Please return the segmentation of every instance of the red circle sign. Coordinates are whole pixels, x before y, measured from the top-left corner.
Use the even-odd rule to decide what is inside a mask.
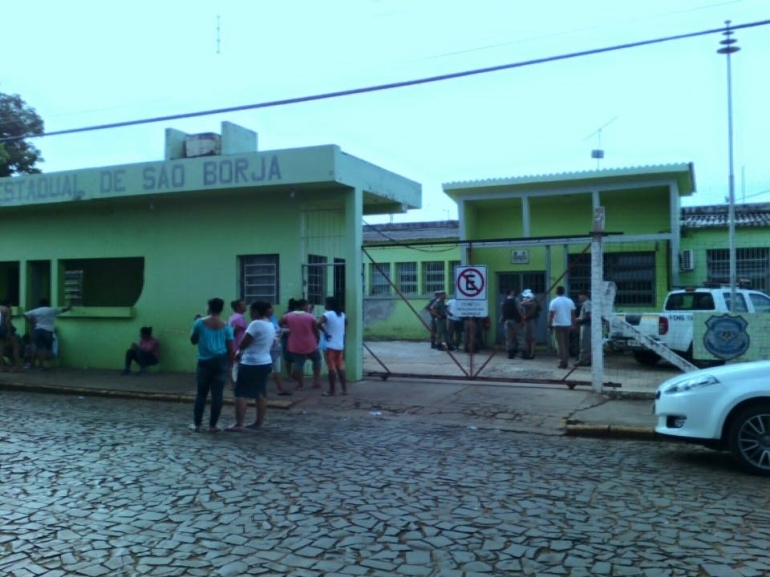
[[[476,298],[484,292],[485,284],[485,279],[483,274],[480,270],[473,268],[469,268],[461,271],[458,275],[456,285],[457,292],[465,298]]]

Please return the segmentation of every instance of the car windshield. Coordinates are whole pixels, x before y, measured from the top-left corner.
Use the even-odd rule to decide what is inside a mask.
[[[665,311],[691,310],[706,311],[715,309],[715,305],[713,297],[710,293],[696,292],[690,292],[688,293],[679,293],[671,295],[666,302]]]

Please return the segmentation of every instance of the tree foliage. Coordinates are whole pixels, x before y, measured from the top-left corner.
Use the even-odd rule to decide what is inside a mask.
[[[11,137],[21,137],[42,134],[44,130],[44,122],[34,109],[28,105],[19,95],[0,93],[0,139]],[[38,173],[42,172],[34,166],[43,160],[38,149],[23,138],[0,142],[0,178],[21,173]]]

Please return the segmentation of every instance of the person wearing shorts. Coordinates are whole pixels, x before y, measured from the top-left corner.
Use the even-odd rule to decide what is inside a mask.
[[[313,316],[308,310],[308,302],[304,299],[295,300],[294,310],[285,314],[279,321],[280,327],[289,329],[289,334],[287,342],[287,347],[292,356],[293,364],[292,376],[296,383],[296,390],[302,390],[304,386],[304,365],[309,358],[313,364],[313,388],[321,388],[320,377],[321,360],[318,345],[320,334],[318,324]]]
[[[45,369],[45,361],[53,356],[54,330],[54,321],[55,317],[72,309],[69,305],[64,308],[51,307],[49,300],[45,298],[40,298],[39,307],[24,313],[24,317],[33,324],[33,340],[36,350],[36,359],[38,364],[38,368]]]
[[[271,349],[276,338],[275,328],[270,319],[272,304],[262,301],[252,303],[249,310],[252,321],[248,326],[236,354],[239,365],[234,391],[235,397],[235,423],[224,430],[228,432],[243,432],[247,429],[259,429],[263,424],[267,406],[267,381],[273,365]],[[255,399],[256,409],[256,420],[245,426],[244,421],[249,401]]]
[[[335,297],[327,297],[325,303],[326,310],[319,321],[319,325],[326,338],[325,359],[327,364],[329,388],[323,396],[334,396],[336,392],[336,383],[338,379],[343,396],[347,394],[346,380],[344,362],[344,346],[347,321],[346,317]]]
[[[280,328],[277,317],[274,312],[272,305],[268,311],[270,320],[276,332],[276,336],[271,347],[270,352],[272,363],[272,378],[279,396],[289,396],[293,393],[283,387],[282,375],[283,341],[283,336],[284,330]]]

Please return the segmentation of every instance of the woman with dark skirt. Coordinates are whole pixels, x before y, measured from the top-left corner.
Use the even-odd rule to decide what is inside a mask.
[[[275,328],[270,319],[272,312],[272,304],[261,301],[256,301],[250,305],[250,314],[252,321],[247,328],[243,338],[234,356],[239,364],[235,389],[235,411],[236,423],[224,430],[228,432],[243,432],[248,429],[258,429],[263,425],[267,404],[267,383],[273,364],[271,349],[276,336]],[[248,404],[252,398],[256,404],[256,418],[254,422],[244,425]]]

